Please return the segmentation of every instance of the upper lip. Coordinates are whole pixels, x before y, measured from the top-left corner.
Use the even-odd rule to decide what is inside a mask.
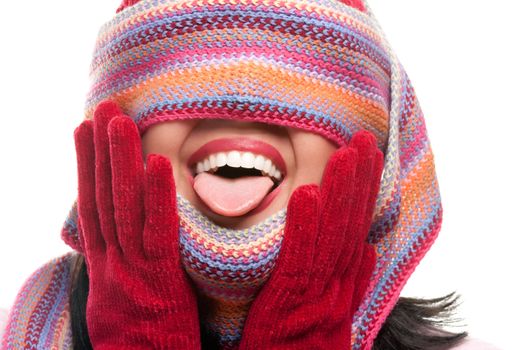
[[[286,167],[285,162],[279,151],[271,145],[265,142],[245,137],[234,137],[230,138],[219,138],[206,143],[202,146],[189,157],[187,164],[188,168],[193,168],[197,162],[201,161],[212,154],[220,152],[239,151],[245,152],[246,151],[261,155],[270,159],[279,169],[283,177],[286,175]]]

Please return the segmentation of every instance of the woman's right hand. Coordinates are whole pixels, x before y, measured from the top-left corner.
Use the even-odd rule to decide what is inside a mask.
[[[79,187],[78,205],[80,238],[84,251],[89,278],[89,291],[86,313],[89,336],[94,349],[201,349],[200,333],[196,298],[193,287],[181,265],[179,253],[179,232],[175,185],[171,165],[168,159],[159,155],[149,155],[144,166],[139,133],[136,125],[130,118],[126,117],[114,102],[106,101],[97,106],[93,121],[87,119],[75,130]]]

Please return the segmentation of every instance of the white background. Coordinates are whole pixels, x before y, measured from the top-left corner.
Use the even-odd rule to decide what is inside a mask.
[[[516,70],[514,13],[510,1],[370,0],[370,4],[383,27],[391,44],[410,76],[424,111],[436,162],[444,209],[444,220],[440,236],[403,291],[404,296],[433,297],[457,290],[464,297],[460,312],[472,335],[507,349],[513,348],[512,315],[516,314],[513,300],[516,191],[514,130],[516,126],[515,95]],[[0,306],[8,309],[25,278],[44,262],[69,250],[60,239],[60,228],[77,192],[73,130],[81,121],[85,95],[88,87],[88,68],[95,38],[100,25],[112,16],[119,0],[62,1],[32,1],[7,2],[0,13],[1,46],[0,65],[1,130],[0,147]]]

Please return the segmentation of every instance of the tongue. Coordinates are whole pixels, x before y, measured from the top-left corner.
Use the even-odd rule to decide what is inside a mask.
[[[274,184],[270,178],[265,176],[246,176],[232,179],[219,176],[210,173],[204,172],[195,177],[194,182],[194,189],[199,196],[209,208],[220,215],[229,216],[239,216],[244,214],[257,207],[267,194]]]

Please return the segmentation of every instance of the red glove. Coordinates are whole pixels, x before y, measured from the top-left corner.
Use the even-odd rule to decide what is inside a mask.
[[[354,135],[348,147],[342,147],[331,157],[326,168],[320,188],[313,184],[301,186],[294,191],[288,204],[285,234],[277,264],[268,281],[251,306],[245,325],[239,350],[335,349],[349,349],[351,345],[351,327],[353,315],[363,297],[375,264],[375,254],[373,246],[367,243],[366,239],[371,223],[383,165],[383,153],[377,148],[375,136],[366,131],[361,131]]]
[[[179,237],[175,186],[171,165],[167,158],[157,155],[148,155],[144,170],[140,137],[136,126],[130,118],[124,116],[116,104],[107,101],[100,104],[95,112],[94,121],[84,121],[75,132],[79,182],[78,205],[80,232],[89,278],[89,292],[86,311],[88,332],[94,350],[118,349],[200,349],[200,331],[195,293],[180,262],[178,241]]]

